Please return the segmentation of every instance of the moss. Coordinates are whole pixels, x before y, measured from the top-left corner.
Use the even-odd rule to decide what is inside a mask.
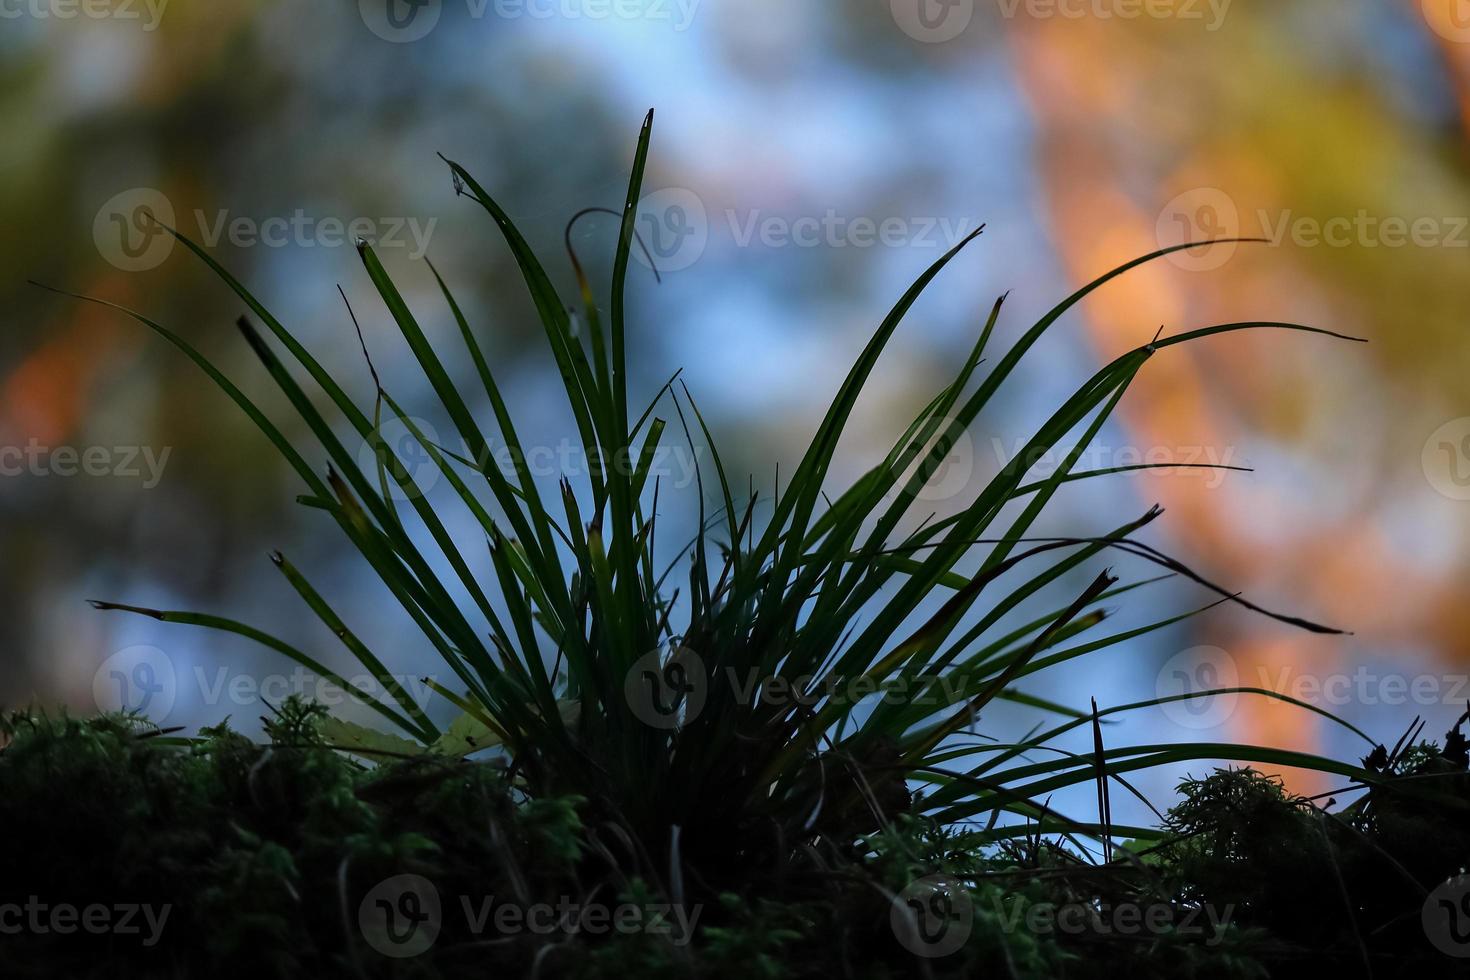
[[[906,815],[835,854],[789,854],[778,867],[755,866],[733,887],[717,887],[673,855],[650,855],[579,797],[527,800],[510,771],[488,763],[427,757],[367,764],[322,745],[318,709],[290,701],[271,722],[261,746],[222,726],[179,742],[138,720],[14,714],[4,719],[0,771],[0,906],[58,908],[150,906],[158,931],[139,913],[132,933],[27,928],[5,937],[6,977],[480,977],[491,975],[686,977],[770,980],[824,976],[899,978],[931,971],[934,976],[1246,978],[1300,972],[1310,963],[1355,973],[1366,956],[1378,975],[1449,976],[1457,964],[1430,946],[1418,921],[1425,893],[1467,863],[1465,763],[1426,743],[1377,764],[1386,782],[1352,806],[1328,817],[1254,770],[1223,770],[1183,784],[1162,845],[1133,844],[1101,867],[1061,839],[1036,834],[997,846],[979,836]],[[964,898],[962,939],[945,957],[915,957],[892,918],[925,880],[942,880]],[[427,909],[390,890],[406,879],[427,881],[438,902],[433,943],[412,956],[385,956],[365,920],[376,895],[397,911]],[[593,908],[640,910],[636,928],[618,929],[587,916]],[[507,907],[517,915],[541,906],[552,916],[539,931],[528,917],[507,927],[495,917]],[[1131,930],[1120,909],[1154,910],[1161,918],[1154,928]],[[1228,909],[1227,923],[1202,913]]]

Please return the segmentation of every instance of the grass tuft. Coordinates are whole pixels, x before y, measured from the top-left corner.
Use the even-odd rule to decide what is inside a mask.
[[[615,862],[658,889],[711,889],[818,855],[835,864],[863,851],[868,835],[916,818],[942,828],[977,823],[976,845],[1027,839],[1039,820],[1079,841],[1160,834],[1112,825],[1110,794],[1134,770],[1212,758],[1320,769],[1372,786],[1383,773],[1286,750],[1227,744],[1105,745],[1100,724],[1111,715],[1158,706],[1160,697],[1100,710],[1046,702],[1015,687],[1023,679],[1168,626],[1218,603],[1127,631],[1098,636],[1107,600],[1148,584],[1090,570],[1105,551],[1121,552],[1197,583],[1220,599],[1317,633],[1337,629],[1262,609],[1135,537],[1161,515],[1157,507],[1098,535],[1046,539],[1030,535],[1061,485],[1145,467],[1076,471],[1076,463],[1147,362],[1177,345],[1233,332],[1267,329],[1353,340],[1324,329],[1275,321],[1230,322],[1154,339],[1108,362],[1051,413],[1018,453],[944,521],[921,521],[920,493],[1039,338],[1089,294],[1136,267],[1201,242],[1160,249],[1108,272],[1060,302],[981,372],[1006,297],[997,299],[968,357],[873,469],[844,489],[831,487],[832,462],[857,401],[913,303],[983,230],[983,226],[937,260],[895,302],[842,382],[794,472],[765,500],[728,473],[693,396],[671,380],[630,426],[625,301],[653,115],[638,136],[605,307],[572,255],[582,312],[577,328],[549,273],[503,209],[462,165],[446,160],[458,192],[486,210],[518,265],[558,371],[590,471],[584,486],[538,487],[490,362],[447,283],[432,269],[465,350],[437,350],[369,243],[358,244],[364,271],[466,450],[464,456],[424,443],[434,465],[482,531],[488,548],[458,541],[379,427],[390,420],[415,428],[369,363],[376,391],[371,411],[357,404],[282,322],[194,242],[172,233],[231,288],[247,311],[236,322],[244,340],[313,436],[309,444],[292,443],[256,403],[184,339],[140,313],[124,312],[168,341],[203,370],[259,427],[303,483],[302,502],[331,519],[415,626],[442,669],[431,684],[453,710],[426,712],[394,680],[367,638],[353,632],[285,555],[272,563],[359,667],[382,680],[383,699],[356,692],[393,730],[391,743],[338,719],[338,745],[365,755],[386,744],[439,755],[489,750],[503,759],[518,791],[534,802],[574,796],[625,842]],[[672,421],[709,450],[699,475],[700,532],[667,571],[655,564],[660,486],[649,466]],[[307,653],[264,630],[218,616],[99,602],[93,605],[248,636],[330,680],[329,655]],[[1053,712],[1060,723],[1008,743],[963,741],[994,704],[1007,700]],[[1063,816],[1046,802],[1054,792],[1095,781],[1099,813]],[[1032,597],[1054,594],[1053,612],[1018,627],[1002,626]],[[1056,752],[1055,741],[1080,725],[1094,726],[1091,755]],[[1028,481],[1028,466],[1076,436],[1055,473]],[[467,353],[480,391],[461,390],[446,365]],[[906,694],[874,703],[831,692],[897,688]],[[496,441],[511,449],[511,473],[488,462]],[[349,446],[372,444],[376,464],[364,469]],[[1090,585],[1068,594],[1067,583],[1080,574]]]

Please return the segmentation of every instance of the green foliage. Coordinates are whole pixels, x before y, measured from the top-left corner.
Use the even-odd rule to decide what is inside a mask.
[[[1136,537],[1161,514],[1157,507],[1097,535],[1044,539],[1029,535],[1061,485],[1120,472],[1074,467],[1147,361],[1178,344],[1245,329],[1331,332],[1274,320],[1228,323],[1157,338],[1110,361],[1050,414],[1018,453],[945,520],[926,519],[920,493],[1039,338],[1087,295],[1133,268],[1190,245],[1157,251],[1110,272],[1060,302],[980,372],[1005,299],[999,298],[957,374],[905,428],[882,462],[845,489],[829,487],[835,453],[862,391],[911,306],[982,228],[939,259],[896,301],[843,381],[796,469],[771,494],[740,494],[689,391],[666,384],[635,418],[627,388],[625,290],[653,114],[641,131],[613,258],[610,302],[603,307],[574,253],[571,262],[583,306],[577,327],[550,275],[500,206],[461,165],[449,163],[457,190],[488,211],[524,277],[561,379],[589,468],[586,485],[539,486],[488,359],[448,286],[433,272],[494,419],[487,429],[444,365],[460,354],[437,350],[370,244],[358,245],[365,272],[466,451],[462,455],[429,442],[379,381],[371,415],[248,290],[191,240],[177,237],[230,287],[249,312],[237,325],[264,369],[312,434],[315,445],[294,445],[243,390],[178,335],[142,314],[124,311],[179,349],[252,419],[305,485],[301,502],[332,519],[437,655],[440,675],[426,680],[458,717],[444,730],[286,556],[272,555],[276,569],[386,696],[363,695],[319,656],[228,617],[100,602],[95,605],[250,637],[354,694],[396,730],[385,734],[293,704],[272,721],[265,756],[221,728],[170,765],[216,767],[195,806],[218,808],[219,832],[189,855],[191,875],[210,869],[210,909],[250,908],[226,937],[243,955],[310,956],[330,900],[304,901],[305,884],[377,868],[494,868],[518,894],[574,865],[596,862],[598,887],[708,904],[723,917],[705,926],[709,949],[748,953],[757,973],[784,977],[795,937],[838,937],[849,972],[883,977],[896,956],[886,918],[895,893],[920,876],[943,873],[971,881],[1014,859],[1029,875],[1054,858],[1069,881],[1085,840],[1158,839],[1165,831],[1113,826],[1107,791],[1134,770],[1207,758],[1315,768],[1378,786],[1392,774],[1285,750],[1227,744],[1104,745],[1102,726],[1111,715],[1157,706],[1158,698],[1091,711],[1041,700],[1016,688],[1025,677],[1177,623],[1194,612],[1102,636],[1103,602],[1158,579],[1125,583],[1092,565],[1110,551],[1164,568],[1230,602],[1317,633],[1336,630],[1265,610],[1211,583]],[[1056,900],[1058,889],[1037,879],[1023,889],[976,884],[983,924],[955,961],[963,970],[1004,967],[1025,975],[1057,973],[1072,953],[996,923],[1003,900]],[[650,467],[673,419],[709,461],[698,473],[699,532],[666,571],[655,564],[660,481]],[[379,427],[391,420],[409,428],[488,545],[463,548]],[[960,742],[988,706],[1006,699],[1057,714],[1062,721],[1014,741]],[[652,976],[685,962],[643,936],[593,951],[597,963]],[[1058,814],[1046,802],[1059,789],[1097,783],[1096,818]],[[1052,600],[1053,612],[1015,626],[1016,611],[1082,574],[1091,584]],[[1095,735],[1091,756],[1057,750],[1057,740],[1085,724]],[[1070,444],[1053,474],[1027,482],[1033,462]],[[1157,961],[1191,966],[1198,949],[1186,941]],[[333,747],[381,763],[380,775],[333,756]],[[105,731],[113,756],[137,740],[116,726]],[[460,839],[450,832],[488,820],[495,832]],[[505,849],[513,835],[530,850],[531,868]],[[1237,692],[1276,698],[1345,722],[1274,692],[1243,687]],[[217,792],[265,825],[236,819]],[[375,464],[360,467],[357,443],[373,447]],[[492,456],[497,443],[509,448],[509,473]],[[377,795],[423,806],[372,806]],[[488,749],[498,766],[464,764]],[[853,690],[889,692],[876,702],[849,695]],[[1070,843],[1042,846],[1042,828]],[[979,825],[953,841],[947,827]],[[1236,962],[1220,949],[1213,969]]]
[[[622,825],[650,854],[666,854],[677,833],[683,857],[715,878],[771,844],[837,846],[909,809],[908,782],[928,783],[921,810],[943,823],[996,814],[991,839],[1012,835],[1015,820],[1049,813],[1040,800],[1064,787],[1144,767],[1210,757],[1299,765],[1334,765],[1308,756],[1223,745],[1099,748],[1099,758],[1050,753],[1039,763],[1024,760],[1076,726],[1158,701],[1121,706],[1097,715],[1030,697],[1013,686],[1027,675],[1170,625],[1182,617],[1087,640],[1107,615],[1098,603],[1129,590],[1105,570],[1050,614],[1004,633],[1001,623],[1025,601],[1058,586],[1110,549],[1162,566],[1256,610],[1133,536],[1159,516],[1157,508],[1097,536],[1036,541],[1026,536],[1061,484],[1111,473],[1073,471],[1082,452],[1149,359],[1179,343],[1244,329],[1326,330],[1275,322],[1230,323],[1156,339],[1111,361],[1058,407],[1018,454],[952,517],[929,522],[914,508],[920,492],[1038,338],[1090,292],[1172,248],[1133,261],[1084,287],[1029,327],[982,378],[979,367],[1003,308],[1000,298],[955,377],[906,428],[883,462],[834,498],[827,491],[835,451],[861,392],[909,308],[981,228],[929,267],[888,313],[837,392],[798,467],[773,495],[739,498],[691,395],[668,384],[636,420],[630,412],[625,353],[625,279],[653,114],[640,134],[613,263],[611,303],[603,308],[573,254],[585,324],[577,330],[547,271],[499,205],[462,166],[449,162],[456,188],[491,214],[532,295],[591,469],[587,485],[545,494],[525,465],[526,453],[487,359],[447,285],[434,273],[493,412],[494,428],[484,428],[428,337],[370,244],[358,246],[366,272],[467,451],[467,458],[425,442],[433,463],[486,535],[492,588],[481,583],[482,558],[453,540],[394,447],[377,436],[385,417],[417,427],[380,385],[371,417],[263,305],[192,241],[179,239],[228,283],[266,333],[242,316],[238,327],[321,448],[293,446],[257,405],[182,338],[140,314],[129,314],[184,351],[250,416],[296,471],[308,491],[301,502],[332,517],[437,653],[453,682],[430,682],[479,731],[468,741],[445,735],[284,555],[273,559],[289,583],[389,697],[367,703],[409,739],[442,752],[500,746],[531,797],[577,794]],[[659,407],[671,408],[692,448],[696,427],[713,472],[700,472],[700,526],[681,569],[655,569],[658,481],[649,468],[668,427]],[[1056,711],[1069,720],[1020,742],[954,749],[955,741],[990,703],[1010,699]],[[226,631],[261,641],[328,680],[341,680],[325,661],[254,627],[218,616],[96,604]],[[678,724],[652,727],[630,702],[637,685],[692,677],[702,687],[700,704],[674,702]],[[407,745],[340,722],[331,732],[345,748],[403,754]],[[1081,436],[1053,475],[1027,483],[1028,468],[1075,433]],[[303,371],[351,432],[344,438],[296,375]],[[903,692],[873,705],[831,692],[863,688]],[[502,472],[489,453],[496,437],[512,452],[513,472]],[[361,470],[352,440],[374,446],[377,466]],[[431,562],[443,558],[453,582],[439,579]],[[320,453],[329,461],[324,477],[308,459]],[[1333,631],[1292,617],[1276,617],[1310,630]],[[1098,827],[1076,819],[1069,829],[1087,835]]]
[[[428,755],[366,766],[325,744],[320,709],[292,700],[268,721],[269,743],[259,746],[221,725],[183,744],[134,718],[109,716],[85,720],[19,712],[0,720],[0,822],[0,909],[41,896],[47,904],[142,903],[167,912],[158,935],[40,934],[27,928],[5,936],[6,977],[150,978],[207,976],[472,978],[485,975],[721,979],[847,976],[893,980],[926,971],[935,978],[999,975],[1021,978],[1249,978],[1288,975],[1306,962],[1352,976],[1366,959],[1377,975],[1451,977],[1453,962],[1427,945],[1417,913],[1427,890],[1458,871],[1470,853],[1464,817],[1470,794],[1466,766],[1426,743],[1384,767],[1388,780],[1339,814],[1323,814],[1253,770],[1228,770],[1185,783],[1162,842],[1127,847],[1136,858],[1103,864],[1037,825],[994,848],[979,834],[908,816],[866,836],[842,865],[792,864],[735,890],[686,899],[694,929],[684,942],[650,930],[596,934],[563,926],[552,933],[472,928],[460,900],[526,906],[566,903],[667,907],[671,897],[650,877],[623,874],[612,852],[629,842],[578,798],[526,799],[499,765]],[[358,917],[379,884],[408,872],[432,881],[442,901],[442,931],[433,947],[407,959],[386,958],[370,943]],[[969,897],[963,944],[945,957],[917,960],[899,941],[890,920],[906,888],[932,874],[945,876]],[[1119,909],[1158,909],[1165,924],[1153,930],[1129,929]],[[1413,810],[1412,824],[1374,810]]]
[[[501,938],[465,933],[458,897],[534,904],[599,900],[648,907],[669,901],[651,882],[608,872],[605,828],[584,824],[585,800],[560,798],[518,802],[506,772],[491,764],[423,757],[365,767],[323,744],[319,710],[292,700],[269,723],[270,744],[257,746],[222,725],[181,746],[134,719],[109,716],[85,721],[21,713],[4,719],[7,746],[0,754],[0,817],[10,831],[0,843],[0,905],[23,902],[42,882],[48,903],[135,902],[170,909],[156,944],[126,937],[22,934],[6,938],[7,976],[160,977],[209,975],[474,977],[494,973],[526,976],[535,962],[573,977],[800,977],[821,975],[845,959],[864,977],[908,976],[911,960],[889,932],[887,885],[900,890],[908,874],[954,866],[944,853],[964,843],[927,822],[906,821],[876,834],[866,855],[839,874],[805,872],[786,883],[768,882],[760,895],[721,893],[700,910],[698,935],[682,946],[649,932],[592,936],[519,932]],[[435,883],[444,904],[444,935],[423,956],[397,962],[377,955],[358,928],[358,904],[375,883],[408,870]],[[1030,977],[1063,960],[1055,941],[1001,933],[992,905],[980,903],[974,953],[945,965],[943,976],[1009,948]],[[974,872],[989,867],[976,853],[964,859]]]
[[[1470,868],[1470,779],[1463,754],[1464,739],[1459,725],[1448,734],[1444,750],[1430,741],[1413,745],[1407,736],[1391,754],[1381,747],[1364,763],[1387,777],[1339,813],[1331,814],[1312,801],[1289,795],[1279,780],[1248,769],[1224,770],[1181,784],[1182,800],[1168,813],[1169,838],[1155,854],[1177,879],[1186,898],[1232,906],[1241,925],[1269,930],[1275,939],[1303,949],[1336,950],[1339,963],[1354,970],[1364,961],[1391,964],[1394,975],[1452,975],[1447,956],[1429,945],[1419,913],[1432,889]]]

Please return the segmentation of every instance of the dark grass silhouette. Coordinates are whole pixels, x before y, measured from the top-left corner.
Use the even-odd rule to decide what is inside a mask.
[[[315,445],[294,445],[257,404],[184,339],[141,313],[123,311],[180,349],[248,414],[305,485],[300,501],[336,524],[415,624],[445,673],[425,681],[459,717],[446,727],[419,704],[286,556],[272,555],[276,568],[385,694],[360,697],[394,732],[312,716],[309,757],[364,791],[419,765],[440,785],[482,785],[487,757],[506,770],[498,793],[524,807],[576,805],[580,830],[568,838],[613,891],[636,887],[680,905],[734,902],[771,953],[770,975],[783,975],[783,943],[810,943],[810,922],[752,924],[799,879],[840,933],[868,927],[844,904],[860,894],[886,902],[943,856],[962,826],[962,865],[970,875],[1028,853],[1021,870],[1041,873],[1044,855],[1068,855],[1063,881],[1101,849],[1103,881],[1145,869],[1127,848],[1176,839],[1170,827],[1115,826],[1109,798],[1133,770],[1210,759],[1321,769],[1361,787],[1382,787],[1391,773],[1278,748],[1215,743],[1107,746],[1104,720],[1176,699],[1151,698],[1098,711],[1042,700],[1015,687],[1023,679],[1230,602],[1312,632],[1337,630],[1268,610],[1206,580],[1136,536],[1161,515],[1157,507],[1094,536],[1037,539],[1029,533],[1061,485],[1145,467],[1075,471],[1080,456],[1148,360],[1176,345],[1245,329],[1338,333],[1274,320],[1221,324],[1158,337],[1105,365],[1051,414],[1022,450],[947,519],[924,519],[920,493],[1037,339],[1086,295],[1137,266],[1199,243],[1160,250],[1111,271],[1058,304],[982,373],[980,369],[1005,299],[999,298],[956,376],[905,429],[882,463],[833,498],[826,492],[835,451],[860,393],[909,308],[982,227],[928,268],[887,314],[837,392],[798,467],[767,495],[739,491],[689,390],[671,380],[638,412],[627,393],[625,290],[653,114],[638,139],[605,308],[574,253],[569,257],[582,304],[579,322],[505,212],[462,166],[449,161],[456,190],[487,210],[520,267],[563,383],[589,470],[584,484],[539,487],[490,364],[446,283],[433,271],[494,418],[487,430],[444,364],[453,354],[437,351],[369,244],[358,244],[365,270],[467,451],[461,455],[429,441],[377,378],[371,417],[263,305],[199,246],[169,229],[231,288],[247,309],[238,329],[314,437]],[[1140,628],[1100,635],[1105,601],[1159,580],[1123,581],[1102,569],[1082,591],[1057,596],[1053,612],[1016,627],[1009,614],[1116,552],[1197,582],[1211,602]],[[698,480],[701,531],[667,567],[655,566],[660,480],[650,474],[673,420],[692,449],[698,439],[709,459]],[[405,426],[485,534],[484,547],[454,540],[396,448],[379,435],[387,420]],[[98,601],[93,605],[249,636],[355,694],[322,657],[227,617]],[[962,742],[994,701],[1016,701],[1056,715],[1057,724],[1010,741]],[[1057,790],[1091,781],[1097,785],[1097,813],[1064,816],[1046,802]],[[393,764],[387,777],[329,757],[323,745]],[[1058,737],[1090,725],[1095,751],[1082,756],[1057,749]],[[1053,474],[1027,482],[1028,469],[1078,432]],[[831,694],[857,684],[904,692],[874,704]],[[1322,710],[1265,689],[1233,691],[1289,701],[1367,736]],[[704,938],[736,947],[756,940],[737,931]],[[504,473],[490,453],[497,435],[514,465]],[[997,940],[968,958],[1019,953]],[[355,443],[373,445],[375,466],[358,466]],[[168,735],[152,738],[149,751],[179,744],[200,745]],[[136,744],[122,721],[107,737]],[[693,952],[660,950],[688,967]],[[224,736],[213,736],[203,755],[217,756]],[[442,581],[432,563],[443,560],[453,575]],[[1064,842],[1042,847],[1042,829]]]

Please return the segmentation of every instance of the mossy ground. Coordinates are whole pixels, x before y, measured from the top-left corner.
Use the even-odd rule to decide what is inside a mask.
[[[1421,917],[1427,894],[1470,862],[1469,782],[1463,743],[1454,732],[1444,750],[1425,744],[1375,764],[1396,778],[1353,806],[1328,817],[1251,770],[1220,771],[1184,786],[1164,846],[1126,846],[1102,866],[1051,833],[982,853],[959,834],[910,818],[829,852],[770,850],[769,861],[717,882],[651,854],[580,799],[526,800],[503,765],[419,758],[366,765],[321,744],[317,711],[292,703],[270,722],[265,745],[221,727],[182,747],[139,720],[15,714],[5,720],[0,765],[0,939],[7,977],[463,977],[532,976],[611,977],[1227,977],[1335,975],[1459,976],[1464,965],[1430,941]],[[905,933],[894,913],[914,898],[953,916],[918,936]],[[404,914],[396,939],[432,918],[433,932],[388,947],[369,921],[378,908]],[[404,898],[403,881],[428,882],[439,909]],[[937,894],[913,883],[943,881]]]

